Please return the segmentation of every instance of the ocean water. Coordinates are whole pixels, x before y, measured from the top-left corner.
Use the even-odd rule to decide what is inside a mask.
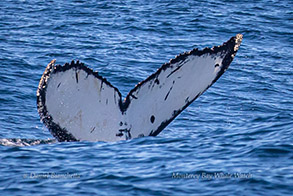
[[[0,195],[208,195],[291,195],[293,190],[293,1],[260,0],[256,1],[221,1],[217,0],[201,1],[116,1],[70,0],[66,1],[48,0],[1,0],[0,6]],[[156,137],[148,137],[112,143],[100,142],[80,142],[58,143],[40,121],[36,106],[36,92],[39,80],[47,64],[53,59],[57,59],[58,65],[78,59],[105,77],[125,95],[138,83],[176,55],[194,48],[203,48],[221,44],[238,33],[242,33],[244,37],[241,47],[227,72],[221,78]]]

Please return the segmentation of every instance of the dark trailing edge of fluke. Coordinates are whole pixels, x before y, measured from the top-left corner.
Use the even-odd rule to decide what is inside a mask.
[[[228,51],[222,63],[222,66],[220,71],[214,80],[213,80],[211,85],[206,88],[203,92],[201,92],[195,97],[191,100],[186,99],[186,104],[180,109],[174,111],[172,117],[161,123],[161,125],[155,130],[151,131],[150,136],[156,136],[174,119],[187,107],[196,99],[207,89],[220,78],[220,77],[226,70],[229,66],[233,59],[236,53],[238,48],[235,51],[235,47],[239,47],[237,42],[241,42],[242,38],[241,33],[236,36],[231,38],[226,42],[219,46],[215,46],[211,48],[204,48],[202,51],[196,48],[188,52],[183,53],[170,60],[169,62],[164,64],[154,73],[144,80],[139,83],[131,90],[123,101],[121,94],[118,89],[109,82],[104,78],[98,74],[98,72],[94,71],[78,61],[72,61],[71,63],[67,63],[62,66],[60,65],[55,65],[55,60],[51,61],[46,68],[41,78],[37,91],[37,107],[39,115],[41,120],[46,126],[50,131],[53,136],[60,142],[65,141],[78,141],[74,136],[65,129],[61,128],[58,124],[54,123],[54,119],[48,112],[46,105],[46,95],[47,83],[52,73],[63,72],[73,68],[77,70],[84,70],[88,75],[92,75],[101,80],[105,84],[113,88],[118,94],[120,96],[119,107],[122,113],[126,111],[132,99],[137,99],[133,93],[137,91],[144,83],[151,80],[155,80],[155,83],[160,84],[157,78],[161,71],[167,69],[174,64],[179,62],[183,62],[187,57],[192,55],[196,56],[200,56],[206,54],[215,54],[221,51]],[[155,119],[152,115],[151,122],[153,123]],[[76,81],[78,84],[78,76],[76,73]],[[168,96],[167,93],[165,100]],[[61,85],[59,84],[57,88]]]

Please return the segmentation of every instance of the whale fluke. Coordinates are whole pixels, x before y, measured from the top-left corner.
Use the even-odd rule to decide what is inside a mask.
[[[99,74],[78,61],[73,61],[64,65],[55,65],[55,60],[51,61],[46,68],[40,81],[37,92],[37,106],[41,121],[44,123],[54,137],[59,141],[115,141],[147,136],[156,136],[175,118],[188,106],[218,80],[221,75],[226,71],[238,50],[242,40],[242,34],[237,35],[221,45],[201,50],[197,48],[179,55],[164,64],[154,73],[134,87],[123,101],[120,91]]]

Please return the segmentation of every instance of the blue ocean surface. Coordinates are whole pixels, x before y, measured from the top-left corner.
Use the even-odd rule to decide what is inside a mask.
[[[0,195],[163,195],[291,195],[293,191],[293,11],[293,0],[278,1],[273,0],[243,1],[226,0],[192,1],[146,1],[136,0],[116,1],[70,0],[66,1],[48,0],[1,0],[0,5],[0,180]],[[103,142],[57,142],[40,121],[36,105],[36,92],[39,81],[46,66],[52,59],[56,59],[58,65],[77,59],[98,72],[119,89],[124,97],[139,82],[143,80],[176,55],[194,48],[203,48],[221,44],[238,33],[242,33],[244,37],[241,47],[227,72],[210,88],[184,111],[156,137],[147,137],[111,143]]]

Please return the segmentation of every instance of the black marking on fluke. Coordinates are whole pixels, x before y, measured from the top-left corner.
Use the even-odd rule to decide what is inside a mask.
[[[116,134],[116,136],[121,137],[125,134],[126,139],[131,139],[131,136],[130,129],[125,129],[127,128],[123,129],[119,129],[119,133]]]
[[[137,99],[137,97],[135,95],[131,95],[132,98]]]
[[[236,35],[239,37],[233,37],[222,45],[211,48],[206,48],[202,50],[198,50],[197,48],[179,55],[175,58],[164,64],[154,73],[146,79],[139,83],[131,90],[123,101],[120,91],[104,78],[94,71],[78,61],[64,64],[63,66],[59,65],[55,65],[55,60],[53,60],[49,63],[44,72],[40,81],[37,92],[37,108],[41,120],[47,127],[55,138],[59,141],[79,141],[69,131],[54,122],[54,119],[48,112],[46,104],[46,95],[47,85],[51,74],[62,72],[72,69],[76,69],[76,84],[79,80],[77,71],[84,70],[87,74],[86,79],[90,74],[102,81],[101,82],[101,89],[103,84],[108,86],[114,89],[114,101],[116,102],[116,92],[120,98],[118,105],[122,114],[127,110],[132,99],[139,99],[134,94],[140,87],[147,82],[153,80],[155,84],[160,84],[158,77],[161,72],[169,68],[172,68],[174,64],[180,62],[176,69],[171,72],[167,77],[175,73],[180,69],[186,59],[190,56],[200,56],[206,54],[212,55],[219,53],[225,55],[221,65],[220,70],[215,78],[212,82],[206,89],[199,93],[194,97],[186,98],[184,106],[178,110],[174,110],[172,116],[164,121],[154,130],[150,130],[149,136],[156,136],[174,119],[187,107],[215,82],[219,79],[222,74],[226,71],[233,59],[238,49],[235,50],[236,44],[239,48],[240,43],[242,39],[242,35]],[[126,139],[130,139],[131,137],[130,129],[120,129],[116,136],[121,138],[125,133]],[[152,115],[150,119],[151,123],[155,123],[155,117]],[[166,100],[173,87],[172,86],[165,98]],[[58,89],[61,83],[59,83],[57,87]],[[215,67],[219,66],[217,63]]]
[[[151,123],[154,123],[155,119],[154,115],[152,115],[150,119]]]
[[[176,69],[175,69],[166,77],[168,78],[173,74],[177,72],[182,66],[184,64],[184,60],[183,59]]]
[[[91,134],[95,129],[96,127],[95,127],[91,130]]]
[[[173,85],[171,86],[164,99],[166,102],[166,100],[168,97],[170,93],[173,88],[175,81],[173,81]]]
[[[159,85],[160,83],[158,79],[154,79],[156,80],[154,82]]]
[[[76,79],[76,83],[78,83],[78,72],[76,70],[75,75]]]

